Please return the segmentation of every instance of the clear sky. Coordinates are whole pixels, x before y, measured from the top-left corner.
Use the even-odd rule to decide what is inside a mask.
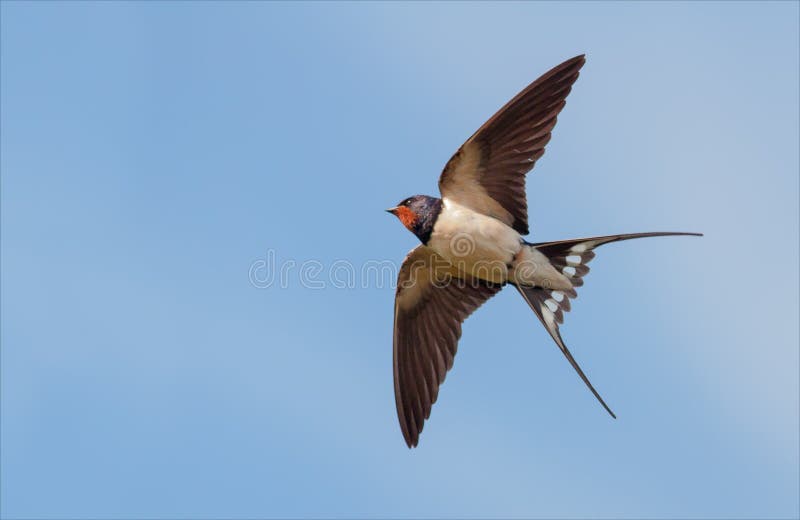
[[[798,517],[798,3],[441,3],[1,3],[2,259],[2,517],[114,517]],[[581,52],[588,59],[545,154],[527,180],[534,242],[622,232],[676,230],[705,232],[705,238],[661,238],[602,247],[562,329],[566,342],[619,419],[614,422],[588,392],[515,291],[504,291],[466,322],[458,356],[416,450],[406,449],[396,420],[391,368],[393,288],[360,275],[366,262],[400,262],[417,240],[382,210],[415,193],[435,194],[438,175],[450,155],[494,111],[545,70]],[[265,288],[265,272],[290,264],[284,280]],[[354,283],[340,283],[354,265]]]

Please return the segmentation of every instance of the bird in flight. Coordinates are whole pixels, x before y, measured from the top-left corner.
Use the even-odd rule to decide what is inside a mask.
[[[677,232],[635,233],[537,243],[528,242],[522,237],[529,233],[525,187],[525,176],[542,156],[558,117],[586,59],[582,54],[560,64],[534,81],[485,122],[456,152],[447,163],[439,179],[440,198],[423,195],[410,196],[388,210],[422,242],[406,256],[399,271],[394,310],[393,365],[396,407],[402,433],[409,448],[415,447],[448,370],[452,367],[464,320],[506,285],[512,285],[528,304],[587,387],[612,417],[617,418],[590,382],[563,341],[558,327],[589,270],[587,264],[595,255],[593,249],[605,244],[642,237],[702,234]]]

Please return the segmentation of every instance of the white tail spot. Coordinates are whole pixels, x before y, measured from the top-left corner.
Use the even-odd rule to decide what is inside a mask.
[[[580,265],[582,262],[582,257],[579,255],[570,255],[566,257],[566,259],[567,263],[571,265]]]
[[[575,253],[583,253],[597,246],[601,241],[594,240],[590,240],[578,244],[569,249]]]
[[[558,306],[557,302],[552,299],[548,299],[544,302],[548,308],[551,312],[555,313],[558,308]]]
[[[552,290],[551,295],[555,301],[559,302],[559,303],[563,301],[564,297],[565,297],[563,292],[559,291],[553,291]]]
[[[545,305],[541,305],[541,309],[543,317],[548,326],[551,327],[554,325],[554,316],[552,311]]]
[[[563,275],[564,274],[569,277],[573,277],[576,273],[576,271],[575,267],[569,266],[562,268]]]

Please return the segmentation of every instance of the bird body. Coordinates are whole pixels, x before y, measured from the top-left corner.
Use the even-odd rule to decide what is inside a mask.
[[[594,388],[562,340],[559,327],[589,269],[586,264],[594,257],[594,249],[607,243],[651,236],[699,234],[666,232],[626,234],[530,244],[522,237],[528,233],[525,176],[543,154],[559,114],[585,60],[582,55],[566,61],[540,77],[505,105],[468,139],[446,164],[439,181],[442,198],[420,195],[409,197],[390,210],[422,243],[405,258],[399,273],[395,302],[393,363],[396,406],[402,433],[409,447],[416,446],[425,421],[429,416],[447,372],[453,364],[463,321],[481,305],[508,284],[516,288],[586,385],[612,417],[616,417]]]
[[[509,269],[523,245],[520,235],[513,229],[497,219],[482,214],[448,199],[444,197],[441,211],[434,225],[430,240],[426,245],[462,271],[478,278],[502,284],[507,281]]]
[[[525,241],[517,231],[496,218],[482,214],[445,197],[438,206],[433,206],[440,211],[431,219],[432,225],[428,241],[421,242],[458,269],[460,275],[467,275],[490,282],[503,284],[508,282],[541,286],[547,279],[551,286],[568,289],[572,287],[568,279],[553,268],[547,258]]]

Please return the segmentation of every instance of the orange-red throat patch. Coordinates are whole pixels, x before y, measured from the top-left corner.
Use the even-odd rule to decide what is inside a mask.
[[[413,225],[417,219],[417,214],[406,206],[399,206],[396,210],[396,215],[401,222],[407,229],[412,230]]]

